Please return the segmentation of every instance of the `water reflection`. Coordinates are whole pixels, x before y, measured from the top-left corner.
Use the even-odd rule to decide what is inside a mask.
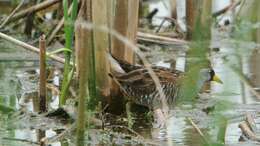
[[[16,109],[22,109],[29,112],[38,112],[38,94],[32,89],[38,89],[34,86],[39,86],[37,81],[33,84],[28,83],[28,85],[25,85],[27,83],[21,83],[25,77],[33,77],[29,75],[24,72],[29,69],[35,68],[37,67],[37,63],[25,61],[18,61],[20,62],[12,61],[2,61],[0,64],[0,103],[4,105],[12,107]],[[12,146],[19,145],[23,145],[27,146],[28,144],[39,143],[41,139],[46,137],[49,138],[55,136],[57,133],[51,129],[45,130],[30,128],[31,120],[23,118],[17,121],[13,121],[8,115],[1,115],[0,124],[1,122],[0,133],[2,128],[6,133],[1,134],[0,141],[0,145],[8,145]],[[61,146],[61,142],[52,143],[52,146]],[[24,122],[25,125],[17,126],[15,125],[19,125],[19,122]],[[37,127],[42,128],[36,125],[31,125]],[[52,103],[54,107],[57,104]],[[25,139],[27,141],[21,141]],[[27,91],[27,86],[29,87]]]
[[[185,139],[185,130],[188,126],[189,127],[186,122],[185,118],[181,117],[180,118],[172,117],[169,119],[169,123],[166,125],[168,125],[167,130],[167,139],[168,143],[173,143],[170,141],[173,141],[178,144],[178,143],[181,144],[183,143],[183,139]],[[177,125],[179,126],[176,126]]]
[[[243,99],[241,95],[242,91],[241,82],[238,76],[232,70],[229,66],[225,65],[226,61],[225,63],[222,58],[218,56],[213,56],[212,59],[213,66],[216,72],[221,78],[224,82],[225,83],[221,86],[212,83],[212,87],[211,89],[213,96],[216,93],[222,93],[222,96],[218,95],[218,99],[219,98],[223,100],[227,100],[231,102],[239,103],[243,103]],[[236,56],[229,55],[229,63],[233,65],[238,66],[239,64],[239,58]],[[231,54],[235,53],[236,50],[233,48],[221,48],[221,51],[218,53],[224,53]]]

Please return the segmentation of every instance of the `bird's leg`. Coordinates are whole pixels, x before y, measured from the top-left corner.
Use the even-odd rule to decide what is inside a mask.
[[[129,100],[126,104],[126,110],[128,122],[128,127],[131,128],[132,128],[134,122],[133,121],[133,117],[131,111],[131,103]]]
[[[166,116],[163,112],[161,108],[158,108],[154,110],[154,117],[156,125],[155,123],[154,127],[157,128],[165,128],[166,124]]]

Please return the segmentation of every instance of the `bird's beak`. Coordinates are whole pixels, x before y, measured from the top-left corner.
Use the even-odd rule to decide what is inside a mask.
[[[222,80],[216,75],[213,76],[213,81],[214,81],[218,83],[223,84]]]

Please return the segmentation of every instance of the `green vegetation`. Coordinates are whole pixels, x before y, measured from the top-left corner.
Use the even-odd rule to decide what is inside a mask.
[[[77,0],[73,0],[72,4],[73,6],[71,15],[68,14],[68,0],[63,0],[63,4],[65,23],[64,22],[65,40],[65,46],[68,50],[72,50],[73,45],[74,33],[74,29],[75,21],[77,17],[78,6],[78,2]],[[74,59],[70,56],[74,53],[71,53],[71,51],[66,51],[65,49],[64,53],[65,57],[64,71],[63,76],[62,88],[60,96],[60,105],[64,105],[66,100],[70,83],[73,76],[74,70],[74,64],[71,68],[71,60]]]

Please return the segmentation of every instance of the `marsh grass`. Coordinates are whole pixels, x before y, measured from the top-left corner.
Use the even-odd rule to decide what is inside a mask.
[[[71,63],[72,49],[74,34],[74,26],[77,15],[78,7],[78,2],[77,0],[73,0],[72,5],[72,11],[71,15],[69,15],[68,10],[68,0],[63,0],[64,18],[64,22],[65,40],[65,46],[66,50],[64,50],[65,60],[64,69],[62,86],[59,103],[60,105],[64,105],[67,97],[68,91],[69,86],[72,78],[73,77],[74,67],[75,66],[71,67],[70,63]],[[67,50],[71,50],[71,51],[67,51]]]

